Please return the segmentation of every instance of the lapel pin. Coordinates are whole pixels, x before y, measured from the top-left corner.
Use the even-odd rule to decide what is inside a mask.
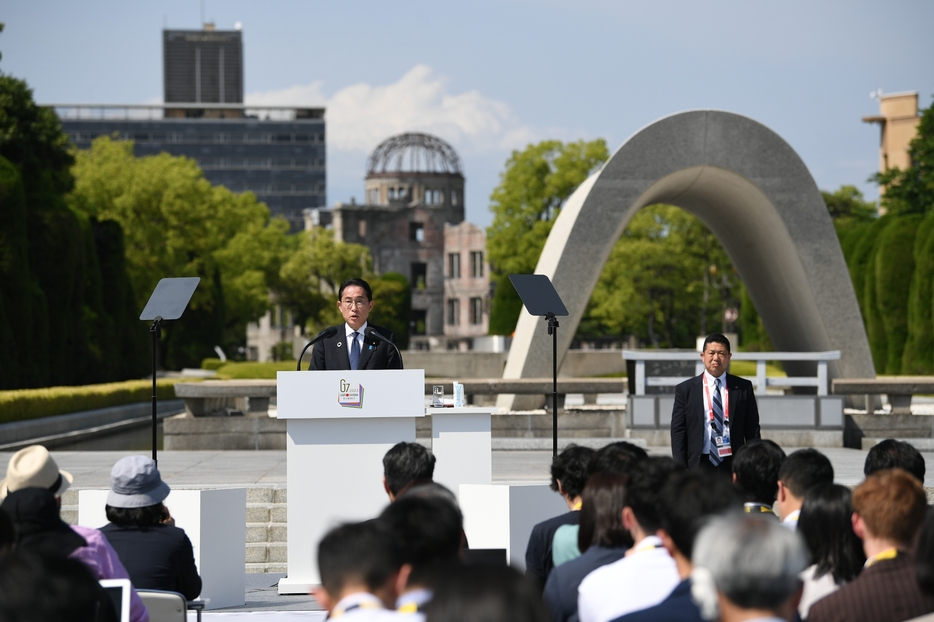
[[[336,345],[338,348],[342,346],[342,342],[338,341]]]

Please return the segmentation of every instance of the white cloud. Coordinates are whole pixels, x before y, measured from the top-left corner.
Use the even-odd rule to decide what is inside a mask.
[[[248,94],[245,101],[250,105],[285,105],[326,106],[329,147],[344,151],[370,152],[375,146],[390,136],[407,131],[420,131],[433,134],[451,143],[459,150],[476,153],[488,153],[524,147],[528,143],[542,139],[540,131],[520,123],[506,103],[486,97],[476,90],[456,94],[448,93],[446,79],[434,73],[429,66],[420,64],[415,66],[394,83],[376,86],[360,83],[341,88],[329,98],[324,94],[320,82],[293,86],[285,89]]]

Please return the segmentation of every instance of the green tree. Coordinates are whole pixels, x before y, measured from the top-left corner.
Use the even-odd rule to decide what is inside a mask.
[[[357,244],[341,243],[334,240],[333,232],[320,227],[298,234],[298,248],[283,264],[280,271],[276,295],[279,302],[293,311],[297,323],[305,326],[310,333],[314,333],[326,327],[343,321],[336,304],[338,288],[342,282],[348,279],[361,276],[366,279],[372,275],[372,263],[368,248]]]
[[[0,338],[11,344],[17,372],[4,373],[0,385],[10,388],[56,384],[76,384],[121,379],[140,370],[139,360],[121,359],[117,343],[126,336],[117,333],[128,326],[126,317],[114,317],[122,301],[112,299],[121,292],[105,292],[101,255],[106,249],[98,244],[98,223],[69,209],[64,196],[73,186],[68,141],[53,110],[37,106],[25,81],[0,74],[0,157],[6,164],[0,165],[0,214],[0,264],[0,296],[7,325],[13,331]],[[115,304],[108,307],[104,300]]]
[[[712,233],[695,217],[677,207],[665,205],[653,205],[640,210],[632,219],[614,248],[601,274],[585,314],[589,329],[620,338],[633,335],[655,347],[693,347],[696,335],[721,330],[722,311],[728,306],[738,305],[739,280],[728,257]]]
[[[912,164],[907,170],[895,168],[874,175],[870,178],[883,186],[885,191],[881,198],[882,205],[891,213],[926,213],[934,209],[934,102],[922,114],[917,130],[917,135],[911,142],[908,150]]]
[[[821,193],[829,213],[835,222],[844,219],[855,222],[866,222],[872,220],[879,214],[875,203],[864,199],[862,192],[856,187],[852,185],[844,185],[832,192],[822,190]]]
[[[215,344],[231,348],[244,341],[246,323],[258,319],[269,307],[269,288],[274,285],[289,251],[284,220],[270,218],[268,208],[251,193],[235,194],[225,188],[211,185],[193,160],[164,154],[139,158],[133,156],[133,144],[103,137],[96,139],[89,150],[77,153],[74,169],[76,184],[69,200],[75,209],[97,220],[118,222],[126,237],[126,262],[138,308],[142,309],[155,285],[163,277],[198,276],[203,279],[182,319],[166,327],[165,360],[168,367],[195,366],[212,354]]]
[[[934,212],[927,214],[918,228],[913,250],[915,267],[909,293],[907,314],[908,334],[902,358],[901,371],[906,374],[927,375],[934,373],[934,314],[931,309],[934,302]]]
[[[394,272],[387,272],[369,281],[373,290],[374,299],[376,303],[372,314],[373,323],[386,327],[395,334],[397,346],[403,350],[408,348],[410,328],[411,310],[411,298],[410,283],[404,275]]]
[[[552,226],[564,202],[583,181],[609,158],[605,141],[598,139],[593,141],[580,141],[569,143],[546,141],[512,153],[500,178],[500,184],[492,192],[490,208],[494,215],[493,224],[487,229],[487,249],[491,270],[491,281],[496,285],[491,310],[489,333],[494,334],[508,334],[513,332],[521,309],[521,302],[508,280],[508,274],[533,272]]]

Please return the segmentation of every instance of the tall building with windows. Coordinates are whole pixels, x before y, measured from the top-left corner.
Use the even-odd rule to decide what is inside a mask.
[[[456,297],[464,290],[464,300],[451,307],[449,269],[449,240],[472,247],[456,251],[464,275],[473,274],[472,262],[476,259],[479,273],[486,274],[483,231],[464,222],[464,195],[465,181],[459,157],[450,145],[437,137],[420,133],[405,133],[387,139],[374,150],[368,161],[365,182],[365,204],[338,203],[332,208],[307,210],[306,227],[331,226],[337,240],[368,246],[376,273],[397,272],[406,276],[412,286],[410,332],[410,349],[430,350],[469,347],[469,337],[486,333],[488,288],[479,293],[463,289],[459,281],[454,290]],[[449,332],[455,327],[448,322],[450,309],[465,325],[449,339]]]
[[[445,277],[445,324],[444,331],[448,350],[474,350],[474,339],[488,335],[490,293],[489,267],[487,262],[485,244],[485,231],[467,221],[454,225],[446,224],[444,228],[444,247],[446,268]]]
[[[163,30],[164,104],[122,105],[48,104],[59,113],[64,130],[76,147],[86,150],[97,136],[107,135],[134,142],[134,153],[140,157],[164,152],[195,159],[211,183],[224,186],[235,192],[251,191],[270,208],[271,214],[287,218],[294,232],[303,229],[303,210],[326,205],[325,121],[323,108],[301,108],[280,106],[248,107],[243,102],[242,31],[217,31],[209,23],[202,31],[180,30]]]

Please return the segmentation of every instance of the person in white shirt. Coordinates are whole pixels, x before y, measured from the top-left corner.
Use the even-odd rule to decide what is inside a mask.
[[[668,478],[682,470],[669,458],[652,457],[638,464],[632,471],[626,491],[626,500],[622,515],[624,525],[630,532],[635,543],[626,556],[618,561],[598,568],[584,578],[578,589],[578,615],[580,622],[607,622],[625,614],[653,606],[664,600],[681,581],[675,562],[664,547],[660,538],[655,535],[661,525],[659,495]]]
[[[832,464],[826,456],[815,449],[809,448],[796,451],[786,457],[779,472],[778,483],[777,506],[779,517],[783,524],[792,530],[796,530],[801,508],[805,497],[808,491],[815,486],[821,484],[832,484],[834,480],[834,473]]]
[[[400,577],[399,551],[390,532],[375,520],[341,525],[328,532],[318,545],[318,564],[322,586],[313,588],[312,594],[318,603],[328,611],[328,619],[341,618],[341,622],[358,622],[402,620],[402,615],[392,610],[399,593]]]

